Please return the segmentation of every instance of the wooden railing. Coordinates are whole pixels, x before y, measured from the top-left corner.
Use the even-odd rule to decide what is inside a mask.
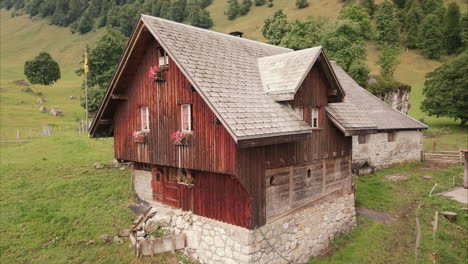
[[[461,164],[463,164],[463,158],[460,151],[437,151],[435,152],[425,152],[424,155],[424,160],[442,163]]]

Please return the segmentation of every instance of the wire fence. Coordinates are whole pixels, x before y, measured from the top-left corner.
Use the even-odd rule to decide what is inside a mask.
[[[13,133],[1,136],[0,143],[17,143],[21,144],[24,142],[29,142],[41,138],[53,136],[87,136],[89,124],[84,121],[80,121],[73,126],[57,126],[43,125],[39,127],[31,128],[17,128],[14,134]]]

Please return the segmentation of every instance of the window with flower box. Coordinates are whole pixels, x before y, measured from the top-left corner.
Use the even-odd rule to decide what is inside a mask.
[[[161,48],[159,48],[158,51],[159,51],[158,54],[159,64],[160,68],[167,68],[169,63],[169,59],[167,54],[165,50]]]
[[[141,131],[145,131],[146,132],[150,130],[149,123],[149,107],[140,107],[141,123]]]

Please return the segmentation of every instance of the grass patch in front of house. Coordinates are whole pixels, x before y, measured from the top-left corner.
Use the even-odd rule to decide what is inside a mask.
[[[333,241],[332,246],[334,254],[328,257],[317,258],[310,261],[312,263],[413,263],[416,234],[416,215],[419,215],[421,227],[421,243],[418,253],[418,263],[432,263],[432,252],[436,255],[439,263],[464,263],[468,257],[466,249],[468,245],[468,215],[462,208],[467,206],[436,195],[428,196],[434,184],[438,184],[433,193],[434,194],[447,190],[453,187],[452,181],[455,176],[455,185],[460,186],[462,181],[462,166],[454,166],[442,169],[436,168],[429,164],[423,163],[411,163],[383,170],[371,175],[356,178],[357,188],[356,206],[361,206],[385,212],[396,220],[387,225],[373,221],[363,216],[358,216],[358,226],[351,232],[340,236]],[[432,221],[436,210],[440,212],[445,211],[453,211],[459,213],[456,223],[450,223],[439,213],[439,225],[435,240],[432,236]],[[383,176],[394,173],[405,173],[410,175],[408,179],[396,182],[388,180]],[[423,178],[430,175],[430,179]],[[418,204],[422,205],[418,210]]]

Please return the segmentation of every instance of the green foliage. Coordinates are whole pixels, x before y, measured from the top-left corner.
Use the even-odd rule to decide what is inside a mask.
[[[348,71],[348,73],[359,85],[363,87],[367,87],[367,83],[369,78],[369,74],[370,72],[368,68],[364,62],[360,61],[355,61],[357,62],[352,63]]]
[[[364,8],[365,8],[370,17],[373,17],[375,12],[377,8],[376,3],[375,5],[375,0],[361,0],[359,4]]]
[[[175,21],[177,22],[181,22],[184,20],[185,16],[186,0],[176,0],[171,2],[170,9],[171,18]]]
[[[393,0],[394,3],[396,7],[401,9],[405,7],[407,0]]]
[[[134,25],[138,17],[138,8],[134,5],[126,5],[122,6],[114,6],[109,12],[107,19],[107,25],[116,29],[123,33],[126,36],[130,36],[133,30]]]
[[[61,76],[60,68],[57,62],[53,60],[49,53],[42,52],[33,59],[25,62],[24,67],[24,73],[28,80],[31,84],[35,84],[50,85],[59,80]]]
[[[80,19],[77,29],[80,34],[84,34],[91,31],[93,27],[93,18],[90,14],[89,12],[85,12],[85,13]]]
[[[423,49],[423,54],[427,57],[431,59],[438,59],[444,52],[444,48],[443,44],[444,38],[442,31],[442,28],[439,21],[437,16],[434,14],[430,14],[425,17],[420,27],[419,34],[418,39],[419,37],[419,47]]]
[[[380,73],[382,77],[389,79],[393,79],[393,76],[396,69],[396,67],[399,63],[399,59],[398,58],[401,52],[400,47],[398,46],[388,45],[384,45],[381,49],[378,60],[378,63],[380,67]]]
[[[460,8],[457,4],[453,2],[449,4],[447,11],[445,29],[446,44],[445,44],[448,54],[452,54],[458,51],[461,46],[461,40],[460,35],[461,31],[460,18],[461,17],[460,12]]]
[[[361,35],[360,29],[359,25],[355,22],[347,20],[339,20],[336,24],[325,32],[322,42],[323,46],[330,58],[336,61],[344,70],[348,72],[352,64],[365,58],[366,53],[365,44]]]
[[[195,6],[190,13],[188,18],[190,22],[191,25],[198,27],[207,29],[213,26],[213,22],[209,13],[207,10],[202,10],[199,6]]]
[[[426,14],[430,14],[436,12],[438,9],[443,8],[443,4],[442,0],[424,0],[423,2],[422,0],[422,5],[423,9]]]
[[[272,16],[266,19],[262,28],[262,33],[265,38],[268,39],[269,43],[275,45],[279,45],[282,39],[290,29],[290,25],[287,20],[287,16],[284,13],[282,9],[278,9]]]
[[[359,24],[360,30],[360,32],[363,38],[368,39],[372,37],[373,33],[373,29],[371,25],[371,19],[369,14],[367,13],[365,8],[361,6],[353,4],[354,5],[348,5],[346,6],[341,10],[338,18],[341,19],[350,20],[355,22]]]
[[[321,36],[325,26],[326,22],[322,19],[315,19],[310,17],[302,21],[298,20],[290,24],[290,29],[282,38],[280,44],[282,46],[298,50],[320,45]]]
[[[266,2],[266,0],[254,0],[255,6],[261,6],[265,4]]]
[[[394,92],[399,90],[404,91],[409,91],[411,90],[411,86],[399,82],[393,79],[389,78],[378,77],[374,83],[368,85],[367,88],[368,91],[375,95],[384,95],[390,92]]]
[[[89,92],[88,97],[89,99],[88,104],[90,112],[95,112],[98,108],[101,100],[123,51],[127,42],[127,38],[120,32],[114,29],[108,29],[104,35],[98,40],[95,47],[90,50],[88,61],[89,67],[88,80]],[[82,106],[84,106],[84,102],[82,102]]]
[[[309,4],[308,0],[296,0],[296,4],[295,2],[296,7],[300,9],[303,8],[308,7],[309,5]]]
[[[227,16],[229,20],[233,20],[239,15],[240,11],[240,9],[239,4],[237,0],[228,0],[228,8],[225,13]]]
[[[444,64],[432,72],[428,73],[424,85],[423,93],[425,97],[421,107],[422,111],[426,113],[430,116],[443,116],[459,120],[462,125],[466,124],[468,121],[468,91],[467,87],[468,83],[468,52],[464,51],[461,55],[451,62]]]
[[[460,38],[462,43],[466,50],[468,46],[468,14],[464,14],[461,20],[461,29]]]
[[[380,43],[393,44],[399,44],[399,27],[400,27],[394,13],[394,4],[386,0],[379,6],[375,16],[378,34],[378,39]]]
[[[243,0],[240,6],[239,13],[239,14],[243,16],[244,15],[245,15],[249,12],[252,5],[252,4],[251,0]]]
[[[405,43],[408,48],[418,48],[418,36],[419,26],[424,18],[424,14],[422,9],[419,4],[419,1],[412,1],[408,7],[408,9],[405,13],[404,18],[404,26],[403,28],[406,32],[406,39]]]

